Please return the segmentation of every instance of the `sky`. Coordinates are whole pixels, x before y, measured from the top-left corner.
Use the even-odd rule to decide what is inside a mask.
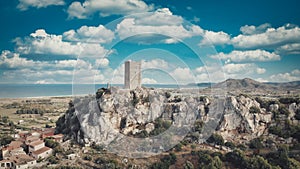
[[[30,84],[115,83],[122,84],[124,80],[124,61],[129,60],[142,61],[142,84],[163,84],[178,83],[182,84],[208,82],[219,82],[229,78],[239,79],[248,78],[263,82],[284,82],[300,80],[300,10],[298,9],[300,2],[296,0],[274,1],[243,1],[231,0],[227,1],[173,0],[80,0],[76,1],[66,0],[1,0],[0,5],[0,17],[1,21],[0,32],[0,84]]]

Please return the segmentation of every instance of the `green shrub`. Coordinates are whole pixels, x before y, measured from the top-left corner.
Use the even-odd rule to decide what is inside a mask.
[[[249,113],[253,113],[251,114],[257,113],[261,113],[259,108],[254,106],[251,106],[249,110]]]
[[[264,146],[261,141],[263,141],[259,138],[255,138],[251,140],[249,144],[249,148],[254,149],[260,149],[264,147]]]
[[[232,149],[236,148],[235,147],[235,144],[229,141],[230,142],[226,142],[224,145],[229,148]]]

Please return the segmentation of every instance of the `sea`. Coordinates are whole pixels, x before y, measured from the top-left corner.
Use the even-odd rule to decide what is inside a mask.
[[[22,98],[43,97],[65,96],[83,95],[94,94],[95,94],[98,88],[107,87],[107,84],[0,84],[0,98]],[[178,85],[170,84],[146,84],[145,87],[160,88],[179,88],[179,86]],[[123,85],[119,84],[121,85],[116,84],[111,86],[116,86],[123,87]]]

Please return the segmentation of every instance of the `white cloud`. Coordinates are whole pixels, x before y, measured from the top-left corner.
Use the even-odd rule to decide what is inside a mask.
[[[242,63],[244,64],[238,63],[240,64],[228,63],[230,64],[225,64],[221,69],[217,66],[212,65],[199,67],[195,69],[196,78],[197,82],[218,82],[223,81],[228,78],[242,78],[254,76],[265,73],[266,69],[257,66],[256,64],[252,63]]]
[[[248,74],[261,74],[265,73],[266,70],[263,68],[258,67],[256,64],[251,63],[239,64],[235,64],[231,63],[229,64],[225,64],[223,68],[226,74],[230,76],[235,75],[235,76],[238,75],[240,76]]]
[[[266,69],[262,68],[257,68],[256,70],[257,74],[264,74],[266,71]]]
[[[300,43],[291,43],[293,44],[288,44],[278,47],[275,51],[276,53],[289,54],[300,54]]]
[[[0,56],[0,67],[2,67],[4,66],[8,68],[20,68],[31,67],[35,65],[36,63],[31,60],[27,60],[26,58],[20,58],[19,54],[10,52],[10,51],[5,50],[4,52],[3,50]],[[41,62],[36,62],[39,64],[41,64]]]
[[[270,81],[275,82],[283,82],[296,81],[300,81],[300,70],[298,69],[296,69],[290,72],[275,74],[271,76],[270,77]]]
[[[249,25],[242,26],[240,29],[241,32],[246,35],[250,35],[264,33],[267,29],[271,27],[272,26],[268,23],[264,23],[266,24],[263,24],[257,27],[252,25],[249,26]]]
[[[110,31],[112,30],[107,29],[102,25],[97,26],[99,27],[91,26],[83,26],[76,30],[70,30],[66,32],[63,33],[63,38],[64,40],[73,41],[85,42],[100,43],[108,43],[112,41],[114,37],[114,32]]]
[[[226,54],[222,52],[215,55],[210,56],[211,58],[225,60],[228,62],[229,61],[238,62],[251,61],[255,62],[260,61],[271,61],[280,60],[280,56],[277,54],[273,52],[271,53],[267,51],[257,49],[257,50],[239,51],[235,50],[231,52],[228,54]]]
[[[172,67],[171,66],[169,63],[162,59],[153,59],[151,60],[147,60],[149,61],[143,60],[141,61],[142,67],[142,69],[157,69],[168,70]]]
[[[156,34],[160,34],[180,39],[185,38],[191,37],[195,35],[199,35],[204,32],[199,26],[193,25],[186,27],[183,24],[183,18],[179,16],[173,15],[168,8],[162,8],[164,9],[159,9],[153,13],[149,13],[136,16],[132,17],[126,18],[120,22],[117,26],[116,33],[117,31],[118,36],[122,39],[133,36],[133,35],[150,33]]]
[[[226,33],[222,31],[218,32],[216,32],[204,30],[204,34],[203,35],[204,39],[201,41],[199,45],[207,45],[212,44],[212,45],[229,44],[230,42],[230,35],[229,35]]]
[[[142,80],[142,84],[157,84],[157,81],[153,79],[149,78],[143,78]]]
[[[83,19],[88,17],[95,13],[99,13],[101,16],[118,15],[125,15],[135,13],[145,12],[149,11],[153,9],[153,5],[147,5],[144,1],[140,0],[100,0],[102,1],[96,0],[86,0],[82,3],[81,3],[77,1],[74,2],[69,6],[67,11],[69,15],[69,18],[74,18]]]
[[[96,67],[101,68],[107,67],[109,64],[109,60],[106,58],[102,58],[100,59],[96,59],[95,63]]]
[[[170,76],[179,84],[181,84],[194,83],[196,79],[195,78],[193,73],[189,68],[185,68],[179,67],[174,70],[174,71],[170,73]]]
[[[32,33],[31,32],[30,36],[23,39],[19,38],[16,38],[15,41],[17,47],[17,51],[23,54],[43,54],[64,55],[68,55],[74,57],[80,56],[81,57],[103,57],[108,51],[99,44],[82,43],[80,42],[74,43],[63,41],[62,36],[62,35],[47,34],[45,30],[43,29],[39,29]]]
[[[272,28],[268,27],[269,25],[265,26],[265,28],[268,28],[263,32],[260,30],[259,32],[256,27],[252,26],[243,27],[241,28],[244,34],[239,35],[231,39],[232,44],[237,48],[273,48],[273,49],[279,46],[290,43],[299,43],[300,41],[300,27],[289,24],[286,25],[278,28]]]
[[[19,4],[18,4],[17,8],[23,11],[27,10],[30,7],[40,8],[44,8],[48,6],[55,5],[63,5],[65,4],[64,0],[19,0]]]

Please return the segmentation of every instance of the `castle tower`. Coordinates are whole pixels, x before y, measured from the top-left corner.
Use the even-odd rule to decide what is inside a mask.
[[[141,62],[137,62],[129,60],[125,62],[125,78],[124,76],[125,89],[135,89],[137,87],[141,87]]]

